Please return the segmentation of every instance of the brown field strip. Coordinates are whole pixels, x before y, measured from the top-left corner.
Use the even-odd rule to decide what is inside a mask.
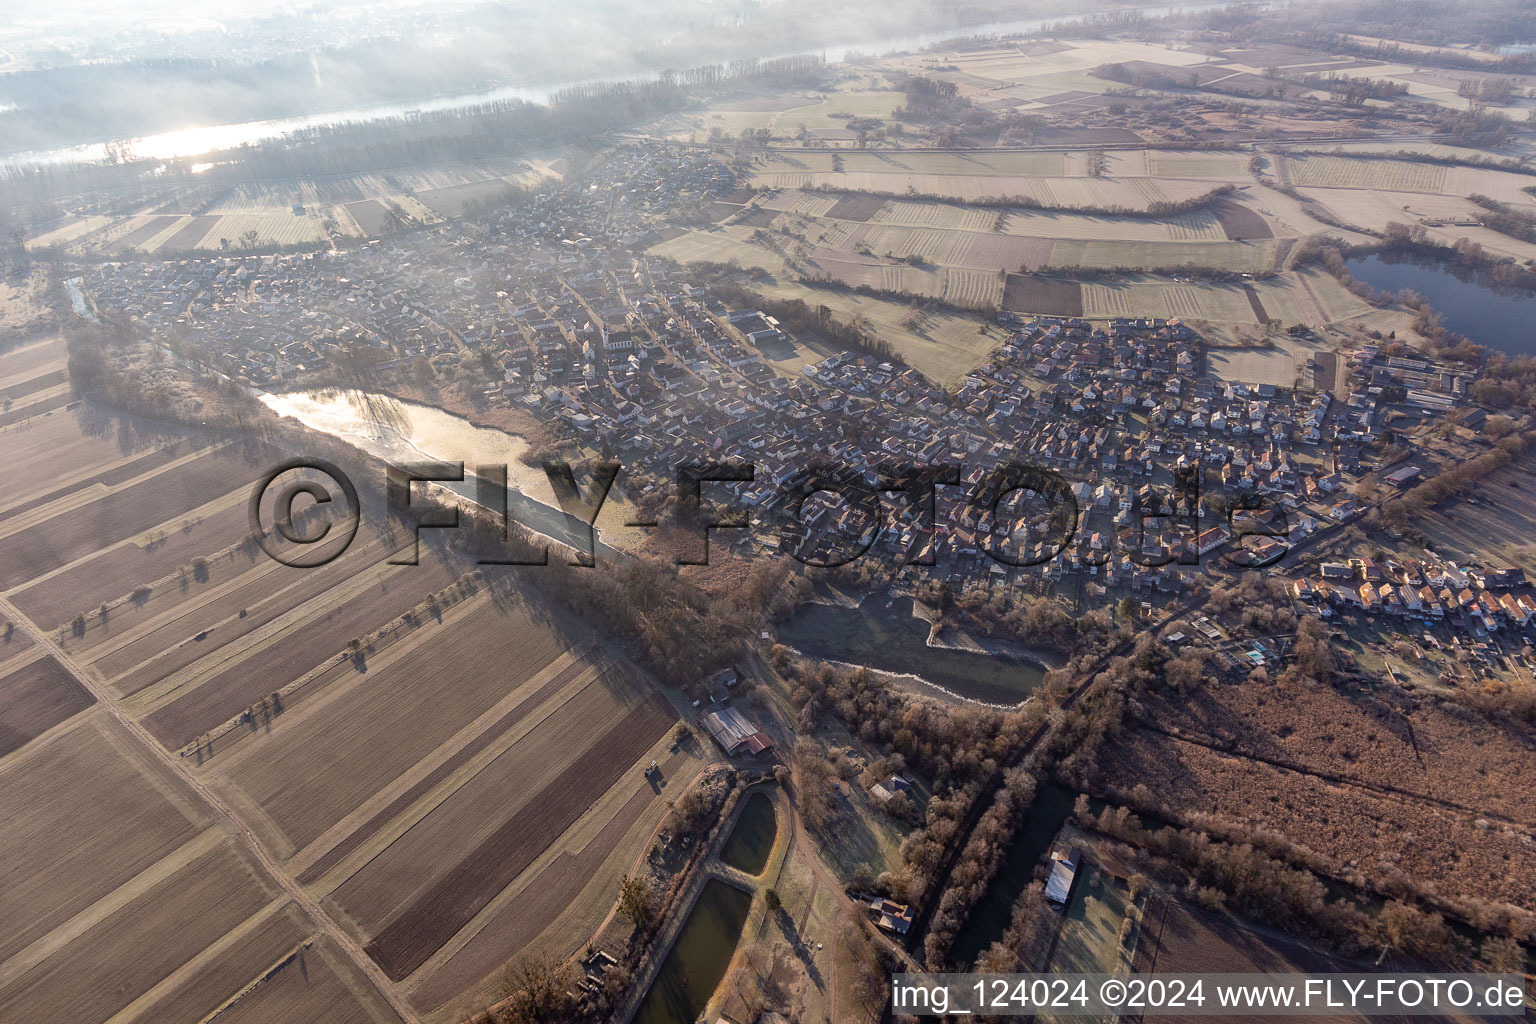
[[[271,734],[247,753],[239,752],[226,770],[227,777],[268,814],[296,848],[302,849],[497,703],[500,699],[559,655],[570,645],[562,633],[518,610],[508,613],[487,602],[454,621],[452,630],[426,626],[423,640],[371,671],[365,679],[336,698],[316,697],[314,710],[288,712]]]
[[[39,399],[31,403],[13,406],[10,411],[0,414],[0,428],[7,427],[40,416],[52,413],[71,405],[77,401],[73,394],[68,391]]]
[[[408,976],[513,880],[634,762],[675,719],[675,710],[657,696],[638,707],[629,719],[608,729],[571,765],[527,801],[526,807],[506,820],[494,833],[458,862],[447,876],[423,893],[370,943],[366,950],[394,981]]]
[[[494,202],[512,188],[506,180],[498,178],[416,191],[413,197],[442,218],[462,217],[466,206],[478,203]]]
[[[165,791],[180,785],[168,776],[155,780],[117,751],[106,735],[113,725],[84,716],[64,734],[25,749],[0,766],[0,818],[7,826],[0,830],[0,963],[168,855],[200,831],[178,808],[177,801],[191,800],[187,790],[173,800]]]
[[[588,662],[579,658],[518,703],[503,716],[362,824],[298,875],[301,884],[309,884],[319,879],[390,822],[452,775],[514,725],[565,687],[578,675],[590,667]]]
[[[857,195],[839,197],[826,215],[828,218],[867,222],[887,204],[888,200],[881,196]]]
[[[83,406],[80,411],[64,416],[45,417],[0,432],[0,449],[7,461],[8,485],[0,501],[10,504],[43,492],[58,490],[65,485],[161,447],[177,435],[137,434],[124,420],[118,424],[96,416]]]
[[[1011,311],[1047,315],[1077,317],[1083,314],[1082,288],[1078,282],[1056,280],[1022,276],[1010,273],[1006,275],[1002,306]]]
[[[343,651],[351,639],[363,637],[421,603],[434,592],[443,589],[456,578],[456,571],[437,561],[424,562],[418,567],[405,567],[382,582],[254,652],[200,684],[190,692],[155,711],[143,720],[147,729],[170,750],[191,742],[198,734],[224,722],[250,705]]]
[[[1256,290],[1250,285],[1243,285],[1243,290],[1258,324],[1266,324],[1270,318]]]
[[[389,228],[391,221],[388,208],[376,198],[344,204],[344,208],[357,224],[365,236],[374,236],[382,233]]]
[[[526,809],[526,800],[580,761],[594,737],[620,724],[640,709],[648,693],[644,683],[618,667],[588,672],[549,706],[495,744],[488,758],[479,758],[457,785],[390,832],[386,846],[376,850],[330,896],[366,934],[376,934],[406,909],[414,895],[450,876],[452,864],[440,856],[444,837],[452,836],[457,850],[472,849],[491,838],[503,820]]]
[[[193,250],[220,219],[217,215],[200,215],[193,217],[168,238],[158,248],[159,252]]]
[[[381,547],[350,551],[336,562],[309,571],[271,563],[259,554],[253,563],[238,555],[214,564],[229,562],[235,577],[227,581],[229,589],[204,603],[185,609],[185,600],[177,600],[179,587],[170,586],[172,603],[168,610],[153,593],[144,605],[145,613],[157,619],[169,614],[159,625],[99,657],[92,663],[123,697],[130,696],[171,676],[176,672],[258,630],[329,589],[342,584],[360,570],[384,558]],[[206,593],[209,584],[198,585]]]
[[[1237,203],[1227,201],[1214,204],[1211,209],[1218,219],[1228,240],[1244,240],[1265,239],[1274,237],[1271,227],[1257,212]]]
[[[8,638],[0,637],[0,665],[20,660],[20,656],[34,645],[29,634],[14,629]]]
[[[68,369],[60,368],[0,389],[0,401],[17,399],[29,394],[65,383],[68,379]]]
[[[267,916],[216,956],[198,965],[170,991],[152,999],[138,1017],[144,1021],[200,1022],[249,984],[258,973],[283,957],[304,939],[306,931],[298,911],[290,903],[285,911]],[[316,1022],[329,1019],[316,1016]]]
[[[0,587],[9,588],[185,514],[187,510],[211,502],[243,486],[251,485],[260,472],[258,465],[231,451],[199,456],[191,462],[127,486],[104,497],[0,540]]]
[[[217,1017],[216,1024],[386,1024],[396,1024],[399,1018],[371,988],[353,965],[345,961],[329,941],[321,939]]]
[[[167,228],[179,218],[174,215],[160,215],[153,217],[146,223],[134,229],[126,234],[115,243],[115,249],[120,252],[143,244]]]
[[[0,522],[28,513],[51,503],[68,497],[82,489],[96,487],[115,487],[191,453],[195,448],[190,441],[182,440],[163,448],[153,450],[107,470],[72,482],[35,496],[19,504],[0,510]]]
[[[531,878],[519,893],[494,913],[466,944],[410,994],[413,1005],[428,1013],[479,983],[520,952],[578,899],[581,893],[634,824],[660,797],[642,782],[631,797],[578,852],[563,850]],[[687,756],[679,754],[662,765],[662,772],[670,778]]]
[[[0,991],[0,1017],[21,1021],[68,1021],[74,1024],[100,1024],[268,902],[269,896],[243,861],[228,845],[221,845],[127,905]]]
[[[62,337],[55,337],[45,341],[19,347],[0,354],[0,381],[7,381],[11,378],[27,374],[65,357],[66,351]]]
[[[216,552],[240,541],[249,534],[249,518],[243,502],[237,502],[183,528],[181,519],[166,523],[163,540],[143,546],[128,543],[104,552],[39,581],[12,596],[11,600],[31,621],[46,629],[66,623],[77,613],[94,611],[100,603],[117,599],[142,584],[147,584],[176,572],[196,558]]]
[[[0,757],[6,755],[93,704],[95,699],[51,656],[44,656],[0,678]]]

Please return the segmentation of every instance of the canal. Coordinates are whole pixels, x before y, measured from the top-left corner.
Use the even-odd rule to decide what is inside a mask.
[[[958,965],[972,966],[979,955],[1002,937],[1009,927],[1014,905],[1033,877],[1035,867],[1048,851],[1053,839],[1071,814],[1078,794],[1055,783],[1046,783],[1040,788],[1032,805],[1020,825],[999,869],[953,944],[951,959]]]

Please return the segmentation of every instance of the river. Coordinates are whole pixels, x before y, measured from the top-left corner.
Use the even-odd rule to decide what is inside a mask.
[[[63,163],[104,161],[110,144],[127,143],[136,157],[163,160],[225,151],[313,128],[388,119],[411,113],[461,110],[491,102],[511,100],[544,103],[558,90],[569,87],[633,79],[642,76],[587,77],[503,87],[476,92],[271,119],[193,127],[136,137],[9,155],[6,162],[24,166]],[[1107,6],[1079,14],[996,22],[906,35],[876,35],[820,49],[833,64],[858,54],[872,56],[920,49],[962,38],[1031,33],[1072,17],[1137,10],[1149,17],[1250,4],[1231,0],[1208,0],[1182,4]],[[764,55],[764,60],[806,52],[802,50]]]
[[[542,535],[571,546],[585,549],[585,535],[580,522],[562,511],[544,472],[519,461],[529,446],[525,438],[501,430],[476,426],[463,418],[433,407],[398,400],[389,396],[359,391],[260,393],[257,398],[280,416],[292,418],[309,428],[334,436],[391,465],[428,461],[463,462],[466,467],[466,481],[443,485],[461,497],[473,502],[475,493],[474,466],[505,465],[508,473],[509,511],[513,518]],[[596,524],[600,547],[621,548],[634,547],[645,538],[645,532],[622,525],[631,518],[628,508],[613,492],[600,511]]]
[[[1424,297],[1443,318],[1444,327],[1511,356],[1536,355],[1536,292],[1496,284],[1483,272],[1453,266],[1437,261],[1370,254],[1345,261],[1351,275],[1377,289],[1396,293],[1408,288]]]
[[[820,604],[806,604],[778,625],[779,640],[814,658],[866,666],[875,670],[903,675],[965,699],[998,705],[1016,705],[1025,699],[1042,683],[1043,667],[1022,657],[928,645],[929,623],[912,615],[912,600],[870,596],[857,607]]]

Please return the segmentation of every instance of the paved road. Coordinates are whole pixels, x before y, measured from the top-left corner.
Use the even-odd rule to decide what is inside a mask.
[[[257,863],[318,926],[327,933],[388,1001],[406,1024],[420,1024],[420,1019],[380,968],[354,939],[344,930],[270,857],[254,834],[219,795],[203,783],[180,756],[164,749],[141,724],[116,703],[106,689],[79,668],[52,636],[38,629],[7,600],[0,597],[0,611],[44,649],[50,652],[119,724],[170,771],[200,796],[213,810],[223,826],[240,840]]]

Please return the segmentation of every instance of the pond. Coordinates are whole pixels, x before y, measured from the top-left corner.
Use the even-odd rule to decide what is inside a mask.
[[[742,931],[752,900],[751,894],[712,878],[705,885],[688,919],[633,1019],[635,1024],[694,1024],[726,972]]]
[[[1374,254],[1345,261],[1352,276],[1379,289],[1395,293],[1408,288],[1423,296],[1443,318],[1444,327],[1511,356],[1536,355],[1536,293],[1495,283],[1485,273],[1436,261]]]
[[[759,791],[750,794],[720,855],[722,861],[732,867],[752,875],[759,874],[768,860],[777,832],[776,815],[772,800],[766,793]]]
[[[1077,793],[1054,783],[1048,783],[1041,787],[1019,827],[997,872],[953,945],[950,958],[958,965],[972,965],[980,954],[1003,936],[1010,924],[1014,905],[1032,879],[1035,866],[1047,853],[1054,838],[1072,812]]]
[[[913,616],[911,599],[888,600],[871,597],[856,608],[818,604],[804,605],[777,626],[780,640],[811,657],[860,665],[886,672],[911,675],[960,697],[992,704],[1014,705],[1029,696],[1044,678],[1041,665],[1022,657],[928,646],[929,623]]]

